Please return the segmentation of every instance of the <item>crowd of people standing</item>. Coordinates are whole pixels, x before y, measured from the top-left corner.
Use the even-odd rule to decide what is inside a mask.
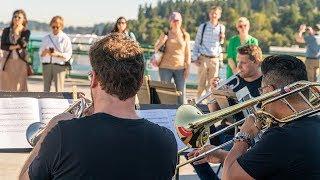
[[[238,72],[237,65],[237,48],[246,45],[259,45],[258,40],[249,34],[250,26],[249,20],[245,17],[240,17],[235,24],[238,34],[230,37],[227,41],[226,50],[226,58],[223,54],[223,50],[226,34],[226,26],[219,21],[222,15],[222,8],[218,6],[212,6],[208,13],[209,21],[202,23],[198,28],[193,48],[190,47],[190,34],[182,27],[183,21],[183,16],[178,12],[174,12],[169,15],[169,30],[162,32],[154,47],[155,52],[162,50],[164,54],[158,63],[160,80],[167,82],[173,82],[182,95],[177,98],[177,104],[184,104],[186,101],[186,80],[189,76],[191,63],[194,63],[198,67],[197,82],[197,98],[201,97],[204,91],[208,91],[210,85],[209,80],[215,77],[219,77],[220,63],[225,57],[227,61],[226,74],[227,79]],[[27,18],[26,13],[22,10],[18,10],[13,13],[12,20],[9,27],[4,30],[1,42],[1,47],[4,52],[1,63],[0,89],[4,91],[27,91],[27,83],[29,56],[26,50],[30,35],[30,31],[27,28]],[[44,91],[49,92],[53,80],[56,92],[64,91],[64,83],[67,70],[69,64],[72,56],[72,47],[70,39],[63,31],[64,21],[61,16],[54,16],[50,22],[51,32],[42,39],[39,55],[43,68]],[[319,27],[312,28],[302,25],[296,36],[297,43],[306,43],[307,49],[307,66],[310,71],[308,75],[310,80],[315,81],[316,70],[320,67],[318,66],[320,40],[318,31]],[[121,16],[115,21],[115,25],[111,32],[123,33],[136,42],[136,38],[133,32],[129,31],[126,18]],[[16,67],[15,64],[22,67],[17,75],[12,76],[12,65]],[[302,34],[306,31],[306,35]]]
[[[111,179],[171,179],[175,171],[177,160],[177,145],[173,133],[166,128],[140,118],[135,109],[134,98],[142,85],[144,70],[143,52],[136,40],[135,35],[129,31],[125,17],[119,17],[111,33],[92,45],[89,52],[90,61],[92,68],[90,72],[90,87],[93,104],[93,111],[84,117],[75,118],[65,113],[50,122],[43,132],[43,136],[31,153],[20,173],[20,179],[48,179],[81,177],[85,179],[97,179],[103,177]],[[205,158],[196,162],[194,167],[201,179],[218,179],[217,174],[211,174],[209,165],[197,166],[209,162],[220,162],[224,167],[222,178],[227,179],[292,179],[296,178],[319,179],[320,156],[314,156],[320,149],[320,145],[311,140],[320,138],[319,116],[302,117],[298,120],[283,124],[273,124],[262,134],[261,138],[256,144],[252,143],[262,129],[262,125],[253,114],[247,116],[239,132],[230,138],[225,132],[218,141],[219,145],[228,139],[233,139],[232,147],[211,153]],[[302,24],[296,36],[296,42],[307,44],[307,65],[312,71],[307,75],[306,65],[298,58],[286,55],[270,56],[264,59],[257,39],[249,35],[250,23],[246,17],[240,17],[236,23],[237,35],[231,37],[227,46],[227,78],[237,74],[240,83],[232,91],[236,93],[246,88],[250,98],[269,93],[280,88],[287,93],[287,86],[298,81],[316,81],[315,72],[319,67],[320,53],[319,27],[314,29]],[[222,47],[225,41],[225,27],[219,20],[222,14],[222,8],[214,5],[208,13],[210,20],[201,24],[198,29],[192,54],[190,46],[190,35],[182,26],[183,16],[178,12],[172,12],[169,17],[169,30],[162,33],[155,45],[155,53],[163,48],[163,56],[157,64],[161,81],[174,82],[177,88],[182,94],[177,100],[178,104],[185,104],[186,80],[190,72],[190,66],[193,61],[198,67],[198,99],[205,90],[213,90],[218,86],[219,67],[222,56]],[[13,14],[10,26],[4,30],[1,40],[1,48],[4,52],[1,60],[0,81],[0,90],[8,91],[27,91],[28,59],[27,47],[30,35],[27,25],[27,16],[23,10],[17,10]],[[54,16],[50,22],[51,32],[43,38],[39,52],[43,68],[44,91],[49,92],[52,80],[55,82],[55,91],[63,91],[67,65],[72,57],[72,47],[70,39],[63,31],[64,19],[60,16]],[[271,101],[266,110],[269,114],[277,118],[291,115],[294,108],[302,112],[311,105],[303,102],[308,99],[302,93],[289,97],[284,101]],[[208,145],[201,149],[196,149],[187,155],[194,158],[206,149],[213,149],[215,145]],[[222,108],[208,104],[210,111],[215,111]],[[219,127],[212,126],[211,132],[217,132]],[[177,128],[180,133],[189,134],[186,130]],[[124,168],[129,173],[122,173]],[[84,137],[83,132],[87,132]]]

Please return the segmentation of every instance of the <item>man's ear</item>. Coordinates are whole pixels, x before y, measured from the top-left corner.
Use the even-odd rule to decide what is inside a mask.
[[[92,78],[90,83],[90,87],[93,88],[99,85],[99,79],[97,75],[93,70],[92,73]]]

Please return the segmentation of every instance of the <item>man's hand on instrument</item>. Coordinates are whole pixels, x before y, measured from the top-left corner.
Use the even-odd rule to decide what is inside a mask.
[[[261,129],[261,122],[260,124],[257,120],[256,122],[256,117],[253,115],[249,115],[251,116],[248,116],[243,124],[240,128],[240,132],[245,132],[249,134],[253,138],[257,136]]]
[[[219,150],[213,152],[209,154],[205,157],[204,158],[197,161],[193,162],[194,165],[201,164],[208,162],[213,163],[221,163],[221,159],[217,157],[219,156],[218,155],[222,150],[219,149]],[[196,157],[203,153],[208,151],[216,147],[212,145],[205,145],[204,147],[196,149],[188,154],[188,159]]]
[[[214,77],[210,79],[210,87],[211,91],[216,90],[217,87],[219,83],[220,78],[218,77]]]
[[[86,102],[87,104],[91,104],[86,108],[84,109],[83,114],[85,116],[89,116],[93,114],[94,113],[94,109],[93,102],[87,98],[86,98],[84,93],[80,92],[79,94],[79,98],[83,98]]]

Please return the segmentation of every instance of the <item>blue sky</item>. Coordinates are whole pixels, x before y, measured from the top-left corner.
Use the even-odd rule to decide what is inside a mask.
[[[144,4],[145,2],[155,4],[159,0],[0,0],[0,22],[9,22],[12,15],[12,12],[16,9],[24,9],[26,12],[29,20],[36,20],[42,22],[49,22],[51,18],[56,15],[60,15],[64,17],[66,22],[64,23],[68,26],[70,25],[77,26],[91,26],[97,23],[109,21],[114,21],[120,16],[124,16],[128,19],[133,19],[137,18],[138,8],[139,4]]]

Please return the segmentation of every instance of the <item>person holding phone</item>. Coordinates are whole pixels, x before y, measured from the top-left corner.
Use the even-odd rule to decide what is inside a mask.
[[[64,83],[67,69],[66,62],[71,59],[72,53],[72,47],[70,38],[62,31],[64,26],[64,19],[60,16],[56,16],[51,19],[50,25],[53,32],[44,37],[39,51],[40,58],[43,66],[44,92],[50,92],[51,82],[54,81],[55,85],[55,92],[62,92],[64,89]]]

